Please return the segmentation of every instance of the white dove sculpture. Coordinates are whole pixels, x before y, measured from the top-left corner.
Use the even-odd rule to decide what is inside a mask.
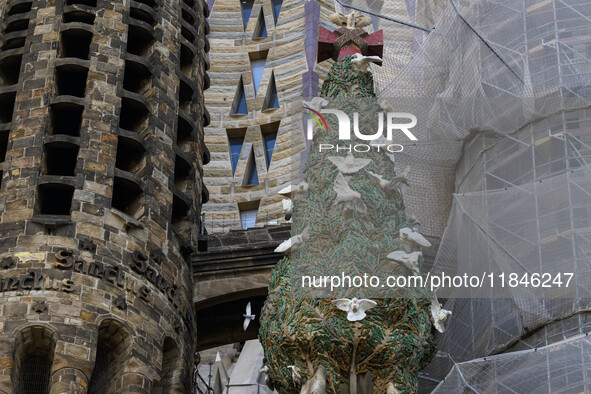
[[[408,253],[398,250],[400,251],[395,251],[387,255],[388,259],[394,262],[402,265],[406,268],[413,272],[415,275],[419,275],[420,272],[419,267],[419,261],[422,254],[421,252],[416,252]]]
[[[333,214],[338,213],[338,209],[342,209],[342,211],[346,217],[353,212],[356,212],[360,215],[365,216],[367,213],[367,207],[361,198],[361,194],[350,188],[347,181],[341,173],[338,173],[335,179],[334,186],[333,188],[337,196],[333,208]]]
[[[354,174],[369,164],[372,160],[368,159],[355,158],[350,151],[345,158],[338,156],[329,156],[328,160],[336,166],[340,172],[346,175]]]
[[[268,374],[270,370],[268,366],[265,365],[264,367],[260,369],[259,373],[264,374],[265,374],[265,384],[272,390],[274,390],[274,387],[272,382]]]
[[[352,321],[359,321],[365,318],[367,313],[364,313],[377,305],[377,302],[367,299],[362,299],[352,298],[351,300],[347,299],[336,299],[331,302],[339,309],[343,311],[347,312],[347,320]]]
[[[377,181],[379,189],[385,194],[387,198],[392,199],[397,199],[402,197],[401,189],[400,185],[404,184],[408,186],[408,180],[404,177],[401,176],[393,178],[392,180],[388,180],[384,179],[381,175],[374,173],[370,171],[366,171],[373,179]]]
[[[306,227],[301,234],[296,235],[281,243],[281,244],[273,251],[277,253],[290,252],[302,246],[309,238],[308,226]]]
[[[293,212],[293,207],[292,200],[288,198],[283,200],[282,199],[282,203],[285,220],[286,220],[291,223],[291,220]]]
[[[448,310],[443,309],[441,305],[437,299],[437,297],[434,297],[431,303],[430,307],[430,311],[432,322],[437,330],[441,333],[445,333],[445,328],[444,324],[447,318],[452,312]]]
[[[355,53],[354,57],[351,61],[352,69],[358,74],[367,74],[371,72],[370,63],[378,63],[382,64],[383,60],[377,56],[365,56],[360,53]]]
[[[420,247],[431,247],[432,245],[424,236],[408,227],[406,227],[399,230],[399,236],[402,242],[405,246],[405,251],[410,252],[417,250],[419,246]]]
[[[334,24],[338,26],[343,26],[351,29],[360,28],[367,26],[372,23],[371,18],[361,15],[355,16],[357,15],[353,12],[348,15],[345,15],[341,13],[334,13],[329,15],[329,20]]]
[[[293,365],[290,365],[286,367],[291,370],[292,378],[295,384],[299,386],[301,386],[304,382],[304,380],[299,371],[298,367]]]
[[[253,313],[252,315],[251,306],[251,302],[248,302],[245,313],[243,316],[245,319],[243,323],[243,327],[244,331],[246,331],[250,323],[250,321],[255,319],[255,315]]]
[[[302,193],[302,194],[307,192],[309,188],[307,183],[303,181],[296,185],[291,185],[291,184],[284,188],[279,191],[278,194],[282,195],[288,198],[291,198],[293,194]]]
[[[336,176],[333,189],[337,195],[337,199],[335,204],[342,202],[347,202],[352,201],[356,199],[361,199],[361,194],[355,190],[351,189],[348,183],[341,172]]]

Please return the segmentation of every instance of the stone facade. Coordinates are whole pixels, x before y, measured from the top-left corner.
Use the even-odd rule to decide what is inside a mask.
[[[211,193],[210,202],[204,205],[205,223],[209,232],[224,232],[241,227],[240,211],[257,209],[256,226],[284,222],[282,199],[277,192],[291,183],[298,183],[302,178],[302,171],[307,155],[302,118],[303,100],[318,96],[318,90],[332,64],[332,60],[316,63],[316,52],[319,25],[332,30],[334,25],[327,19],[331,13],[338,11],[348,14],[351,10],[326,0],[313,1],[295,0],[276,1],[268,0],[252,0],[241,2],[230,0],[215,0],[210,17],[211,30],[210,73],[213,87],[205,93],[206,105],[211,113],[212,123],[205,130],[205,141],[211,153],[212,163],[204,169],[204,181]],[[409,175],[412,187],[407,189],[407,211],[417,217],[425,234],[438,238],[443,234],[449,213],[456,161],[455,157],[433,172],[430,161],[449,156],[449,149],[436,147],[431,143],[405,146],[405,154],[397,156],[398,169],[413,168]],[[414,54],[424,38],[421,32],[374,16],[372,25],[365,28],[369,32],[382,28],[388,38],[382,67],[372,67],[377,92],[388,86]],[[429,25],[432,21],[417,20],[413,13],[417,11],[413,3],[376,1],[370,4],[370,10],[401,20]],[[264,136],[274,126],[277,130],[277,139],[270,162],[265,155]],[[279,108],[264,109],[272,78],[277,89]],[[253,61],[262,56],[266,59],[258,88],[255,93]],[[243,138],[238,161],[233,169],[230,139],[237,136]],[[247,109],[245,114],[236,113],[237,99],[243,88]],[[262,14],[264,18],[268,37],[256,37]],[[257,170],[258,184],[248,184],[249,171],[254,164]],[[243,4],[252,4],[248,20],[244,21]],[[277,20],[273,15],[273,4],[282,3]]]
[[[300,155],[306,146],[301,124],[303,88],[302,77],[308,70],[304,45],[306,33],[305,14],[306,0],[286,0],[282,2],[267,0],[251,1],[252,7],[248,21],[244,21],[241,4],[250,3],[231,0],[215,0],[209,20],[211,25],[210,52],[212,88],[205,95],[206,105],[211,112],[212,122],[206,129],[205,141],[211,153],[211,163],[204,171],[205,182],[211,194],[210,202],[204,206],[205,222],[209,232],[217,232],[240,228],[240,210],[258,208],[257,226],[270,222],[281,223],[283,218],[281,197],[277,195],[277,191],[294,181],[300,182]],[[232,166],[229,138],[236,137],[244,139],[235,171]],[[276,140],[270,162],[265,156],[264,133],[277,132]],[[253,59],[266,59],[258,87],[255,92],[253,73]],[[244,92],[247,110],[245,114],[236,113],[236,105],[241,88]],[[274,85],[278,98],[278,108],[269,108],[266,101]],[[255,184],[247,184],[248,173],[252,165],[256,165],[259,181]],[[267,37],[257,37],[261,19],[265,22]],[[281,3],[278,17],[274,13],[274,3]]]
[[[102,393],[111,392],[190,392],[196,333],[192,302],[193,287],[189,257],[199,235],[200,207],[209,194],[202,184],[202,166],[210,159],[203,138],[203,128],[210,120],[203,104],[203,90],[210,86],[207,74],[207,4],[202,0],[165,1],[149,0],[114,2],[103,0],[1,0],[0,77],[0,155],[2,180],[0,194],[0,392]]]

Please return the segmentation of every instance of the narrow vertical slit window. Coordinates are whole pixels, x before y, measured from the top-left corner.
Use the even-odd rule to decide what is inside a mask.
[[[190,187],[191,173],[191,166],[189,162],[180,155],[176,155],[175,160],[174,185],[179,189],[183,191]]]
[[[14,106],[15,104],[16,92],[12,91],[13,92],[7,92],[0,95],[0,124],[6,123],[10,123],[12,121]]]
[[[278,132],[279,124],[281,122],[274,122],[274,123],[263,125],[261,127],[262,136],[263,140],[267,170],[269,169],[275,145]]]
[[[273,13],[275,22],[277,24],[278,19],[280,11],[282,6],[283,0],[272,0]]]
[[[232,166],[232,174],[234,175],[240,156],[246,132],[246,128],[242,128],[238,129],[227,129],[228,140],[229,146],[230,155],[230,159]]]
[[[244,30],[246,30],[252,9],[254,4],[254,0],[241,0],[241,6],[243,22]]]
[[[271,77],[268,87],[267,93],[264,106],[263,105],[263,110],[270,109],[279,108],[279,103],[274,74],[272,74]]]
[[[3,170],[2,172],[3,166],[1,165],[5,162],[6,158],[6,153],[8,149],[9,131],[0,131],[0,185],[2,181]]]
[[[261,12],[258,21],[256,31],[255,38],[264,38],[268,37],[267,32],[264,14],[261,9]]]
[[[5,160],[7,150],[8,146],[9,136],[9,131],[5,130],[4,131],[0,131],[0,163],[4,162]]]
[[[175,194],[173,194],[173,200],[172,211],[171,224],[175,226],[179,230],[183,232],[187,230],[191,224],[189,220],[189,216],[190,206],[181,198]]]
[[[177,121],[177,136],[176,143],[178,147],[184,151],[189,151],[190,149],[191,143],[194,139],[194,134],[193,127],[190,122],[181,116],[178,116]]]
[[[252,149],[249,158],[247,166],[247,170],[246,172],[247,176],[246,181],[246,185],[258,185],[259,183],[258,174],[255,157],[254,154],[254,149]]]
[[[243,82],[242,78],[240,78],[233,104],[233,109],[232,114],[248,114],[246,99]]]
[[[258,91],[258,90],[265,66],[268,53],[268,49],[266,51],[251,53],[249,55],[255,90],[255,95]]]

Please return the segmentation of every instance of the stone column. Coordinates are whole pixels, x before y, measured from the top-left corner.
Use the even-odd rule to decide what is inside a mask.
[[[140,373],[136,372],[127,372],[121,376],[117,386],[118,387],[117,392],[122,394],[133,393],[138,393],[149,394],[151,391],[151,381],[144,375]]]
[[[12,382],[11,378],[13,369],[13,359],[10,355],[6,356],[2,355],[0,358],[0,394],[7,394],[13,392],[12,387]]]
[[[78,369],[74,368],[63,368],[54,372],[51,377],[50,394],[82,394],[86,393],[88,384],[88,379],[85,373]]]

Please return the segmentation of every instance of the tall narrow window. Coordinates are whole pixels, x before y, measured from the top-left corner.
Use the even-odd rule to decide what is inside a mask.
[[[241,227],[244,231],[249,228],[255,227],[258,211],[260,201],[252,201],[238,204],[240,215]]]
[[[246,29],[254,3],[254,0],[240,0],[241,4],[243,23],[244,29]]]
[[[128,332],[121,323],[114,320],[107,319],[101,323],[99,329],[96,356],[94,368],[88,386],[87,394],[103,394],[116,392],[117,383],[125,369],[123,364],[129,355],[128,350],[131,342],[131,338]]]
[[[252,149],[249,158],[247,166],[247,172],[246,185],[255,185],[259,184],[257,167],[256,165],[256,161],[254,155],[254,149]]]
[[[279,126],[279,122],[275,122],[273,123],[261,126],[262,136],[264,145],[265,155],[267,168],[268,170],[271,162],[277,136]]]
[[[265,38],[268,36],[267,33],[266,25],[263,12],[261,11],[257,25],[257,27],[255,31],[256,33],[254,38]]]
[[[161,394],[175,392],[182,392],[182,386],[179,381],[179,377],[181,366],[181,360],[179,351],[175,343],[171,338],[167,337],[164,342],[162,360],[162,367],[160,376],[160,380],[154,387],[151,392],[153,394]]]
[[[272,0],[273,12],[275,23],[277,23],[283,0]]]
[[[258,91],[258,90],[265,66],[268,53],[268,50],[265,51],[257,52],[249,54],[250,59],[254,85],[255,89],[255,95]]]
[[[241,128],[239,129],[227,129],[227,132],[230,151],[230,158],[232,166],[232,174],[234,175],[240,156],[246,132],[246,128]]]
[[[248,113],[245,94],[242,77],[239,82],[238,86],[234,100],[232,114],[246,114]]]
[[[17,335],[15,354],[16,361],[14,373],[15,381],[15,392],[22,394],[28,394],[45,393],[49,392],[49,385],[54,352],[55,350],[55,338],[53,333],[46,328],[42,327],[27,327]]]
[[[263,110],[277,108],[279,108],[279,103],[274,74],[273,75],[272,73],[270,82],[268,87],[267,94],[264,105]]]

